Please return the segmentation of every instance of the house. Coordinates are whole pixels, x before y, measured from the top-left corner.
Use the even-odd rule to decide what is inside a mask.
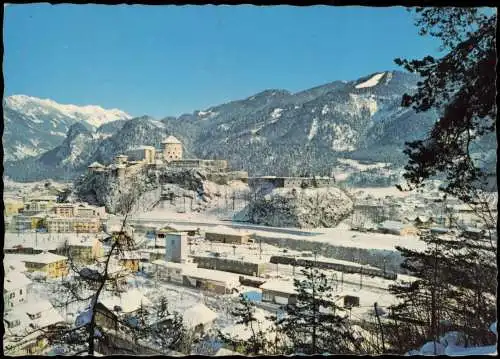
[[[4,295],[4,311],[10,311],[14,307],[18,305],[26,302],[26,297],[28,288],[32,281],[23,274],[17,270],[8,270],[5,275],[4,282],[3,297]]]
[[[295,304],[297,299],[297,292],[294,285],[293,281],[277,280],[270,280],[260,286],[260,288],[262,291],[262,301],[272,302],[278,304],[286,305],[287,304]]]
[[[96,319],[96,323],[110,329],[116,329],[119,325],[119,319],[121,320],[132,317],[142,307],[152,307],[152,302],[146,297],[145,297],[139,289],[133,289],[124,293],[120,296],[115,296],[102,299],[97,303],[102,305],[97,308]]]
[[[191,266],[185,266],[182,271],[184,285],[209,291],[219,294],[224,294],[231,293],[233,289],[239,286],[239,277],[238,275],[226,272],[214,270],[199,268]]]
[[[5,199],[4,202],[4,216],[6,217],[18,214],[20,209],[24,209],[24,204],[23,202],[19,200],[9,199]]]
[[[64,245],[55,250],[55,254],[64,255],[70,258],[75,262],[87,264],[93,263],[96,259],[104,256],[104,249],[101,243],[97,237],[86,237],[78,238],[72,237],[65,241]]]
[[[44,335],[46,331],[65,321],[58,312],[54,308],[48,300],[40,299],[36,301],[32,301],[18,305],[15,309],[4,314],[5,331],[4,338],[4,355],[41,355],[46,348],[48,344],[47,340]]]
[[[203,268],[212,269],[235,273],[257,277],[263,274],[267,268],[267,262],[262,260],[246,258],[244,257],[237,258],[229,257],[201,256],[192,256],[194,262],[198,263],[198,267]]]
[[[182,315],[183,324],[189,329],[193,330],[196,333],[203,333],[207,331],[212,326],[213,322],[217,319],[218,315],[202,303],[200,303],[186,310]]]
[[[387,233],[405,236],[418,235],[418,230],[413,225],[407,224],[397,221],[387,220],[379,224],[379,230],[383,233]]]
[[[21,261],[25,263],[26,269],[29,272],[42,272],[46,274],[48,278],[57,278],[65,276],[68,274],[68,266],[67,262],[68,258],[64,256],[54,254],[47,252],[43,252],[43,253],[31,255],[14,255],[19,256]]]
[[[158,259],[152,262],[152,263],[155,268],[155,272],[158,279],[164,280],[170,282],[174,282],[178,284],[183,284],[183,269],[193,267],[194,269],[197,265],[193,263],[182,263],[168,262],[162,259]]]
[[[236,244],[245,244],[252,241],[251,236],[253,235],[249,232],[236,230],[228,227],[222,226],[217,226],[212,229],[207,230],[205,233],[205,239],[208,241],[227,243]]]

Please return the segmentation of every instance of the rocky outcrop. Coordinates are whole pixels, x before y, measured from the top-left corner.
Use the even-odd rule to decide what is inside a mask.
[[[309,189],[293,188],[277,188],[265,196],[253,198],[251,203],[239,213],[234,216],[235,220],[246,221],[257,224],[276,227],[316,228],[325,227],[334,227],[340,222],[351,214],[353,210],[353,202],[349,196],[341,189],[334,187],[328,188],[313,188]]]
[[[135,195],[133,212],[139,212],[150,211],[158,205],[162,199],[166,207],[176,207],[181,206],[183,210],[187,202],[190,210],[199,211],[213,207],[210,203],[222,196],[232,198],[232,193],[237,192],[241,198],[249,188],[240,181],[241,186],[221,185],[207,180],[211,174],[209,170],[170,168],[144,168],[128,176],[121,180],[111,173],[104,172],[87,174],[75,182],[74,193],[75,197],[86,202],[100,206],[105,206],[108,213],[120,213],[120,198],[126,193]]]

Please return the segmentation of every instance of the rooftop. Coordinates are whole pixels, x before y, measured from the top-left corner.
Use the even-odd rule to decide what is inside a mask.
[[[184,324],[191,328],[193,328],[201,324],[207,324],[213,322],[218,316],[217,314],[202,303],[200,303],[186,310],[183,314],[183,320]]]
[[[162,141],[162,144],[181,144],[181,143],[176,137],[169,135],[166,139]]]
[[[260,289],[266,290],[270,290],[282,293],[291,294],[297,294],[293,281],[275,280],[270,280],[260,286]]]
[[[146,306],[151,306],[152,304],[150,300],[142,294],[142,292],[138,289],[132,289],[118,297],[116,296],[106,298],[99,301],[110,310],[114,310],[115,306],[121,307],[123,313],[130,313],[135,311],[139,309],[141,305]]]

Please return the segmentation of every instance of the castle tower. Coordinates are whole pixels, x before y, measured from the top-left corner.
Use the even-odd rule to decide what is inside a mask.
[[[182,144],[178,139],[173,136],[169,136],[168,138],[163,141],[162,140],[163,150],[163,158],[165,162],[169,162],[174,160],[178,160],[182,159]]]

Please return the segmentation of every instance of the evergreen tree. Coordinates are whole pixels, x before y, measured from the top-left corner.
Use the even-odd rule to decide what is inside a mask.
[[[429,55],[421,60],[394,60],[409,71],[420,75],[422,79],[415,94],[403,96],[402,106],[411,106],[418,112],[437,110],[441,115],[427,138],[408,143],[405,152],[409,157],[404,176],[411,188],[423,186],[426,180],[437,175],[444,175],[447,183],[441,189],[468,204],[480,215],[486,218],[491,224],[495,222],[487,205],[485,196],[490,172],[494,172],[494,166],[472,156],[472,150],[482,145],[494,142],[494,133],[496,126],[496,47],[496,13],[489,14],[476,8],[416,8],[416,23],[422,35],[428,34],[442,40],[442,50],[450,51],[439,60]]]
[[[355,337],[347,317],[343,309],[336,305],[333,299],[333,284],[327,276],[316,268],[307,267],[302,270],[304,279],[294,279],[294,283],[297,293],[295,304],[289,304],[286,308],[286,316],[279,321],[279,330],[283,332],[290,343],[284,346],[285,354],[292,354],[298,352],[306,354],[321,354],[325,353],[338,354],[358,353],[362,350],[360,344]]]
[[[405,351],[422,345],[427,340],[439,340],[440,336],[450,329],[458,330],[465,333],[470,345],[478,345],[489,344],[488,326],[496,319],[496,267],[495,263],[496,253],[484,239],[469,238],[463,235],[439,236],[424,232],[420,237],[427,245],[425,252],[396,247],[405,259],[401,266],[419,279],[412,282],[402,281],[390,287],[390,291],[400,299],[401,303],[391,307],[393,318],[399,321],[399,330],[408,334],[405,340],[407,346],[402,348],[400,342],[393,344]]]
[[[250,337],[247,339],[229,336],[219,331],[219,336],[222,341],[231,346],[232,346],[235,351],[239,351],[247,355],[257,355],[266,353],[270,344],[267,339],[266,334],[262,329],[261,325],[255,315],[255,304],[247,299],[242,295],[240,295],[239,305],[230,313],[237,318],[234,324],[244,324],[250,331]]]

